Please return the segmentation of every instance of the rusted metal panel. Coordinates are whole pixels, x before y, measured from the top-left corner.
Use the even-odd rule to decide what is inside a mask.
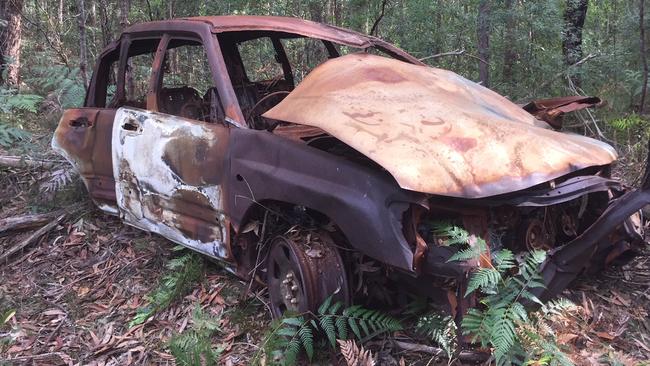
[[[554,129],[561,129],[563,116],[568,113],[600,105],[602,102],[598,97],[571,96],[567,97],[562,97],[546,99],[534,100],[522,106],[522,108],[538,118],[550,124]]]
[[[521,190],[587,167],[607,165],[617,158],[614,149],[605,143],[582,136],[557,132],[505,98],[450,71],[420,66],[368,54],[352,54],[327,61],[313,71],[279,104],[263,115],[268,118],[319,127],[373,160],[389,171],[403,188],[420,192],[466,198],[479,198]]]
[[[413,253],[402,232],[402,217],[410,204],[424,201],[425,195],[400,189],[392,177],[384,171],[360,165],[289,139],[266,132],[247,129],[232,129],[228,158],[231,170],[226,186],[229,217],[235,230],[239,232],[248,212],[260,204],[263,208],[268,201],[283,202],[313,209],[329,217],[341,230],[354,248],[371,257],[408,272],[413,272]]]
[[[210,24],[215,33],[238,31],[272,31],[292,33],[314,38],[322,39],[357,47],[361,48],[366,47],[370,44],[369,37],[360,33],[345,29],[329,25],[296,18],[271,16],[204,16],[200,17],[181,18],[184,20],[201,21]]]
[[[115,203],[115,182],[113,175],[111,156],[111,133],[116,110],[96,108],[78,108],[65,111],[54,134],[52,141],[52,148],[67,159],[79,173],[91,197],[100,208],[107,213],[116,214],[117,210]]]
[[[114,175],[117,179],[116,190],[118,207],[125,222],[142,229],[160,234],[171,240],[219,259],[232,259],[228,242],[228,228],[224,207],[222,183],[224,167],[224,153],[228,145],[228,129],[218,125],[213,125],[169,115],[134,109],[120,108],[116,116],[112,135],[113,147],[112,154]]]

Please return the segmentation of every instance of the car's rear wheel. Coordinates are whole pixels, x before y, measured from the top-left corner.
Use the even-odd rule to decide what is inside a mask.
[[[278,318],[288,311],[300,313],[315,312],[319,306],[328,296],[333,295],[333,300],[342,302],[347,305],[349,301],[349,293],[346,272],[341,256],[329,235],[322,232],[305,231],[277,237],[272,241],[267,261],[267,280],[270,302],[270,307],[274,317]]]

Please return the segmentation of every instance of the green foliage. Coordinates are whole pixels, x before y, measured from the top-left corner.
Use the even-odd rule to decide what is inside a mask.
[[[445,351],[450,362],[455,351],[457,346],[456,341],[456,325],[451,316],[444,316],[436,312],[431,312],[420,317],[416,325],[416,330],[417,332],[426,336],[440,346]]]
[[[639,128],[645,129],[650,127],[649,121],[643,118],[636,114],[632,114],[615,119],[609,121],[609,125],[618,131],[627,131]]]
[[[168,273],[165,274],[156,289],[145,297],[148,303],[148,305],[138,309],[136,314],[129,324],[130,327],[143,323],[158,312],[166,308],[177,299],[187,292],[201,277],[203,273],[203,260],[201,256],[194,252],[190,252],[179,257],[170,260],[167,264]]]
[[[0,314],[0,327],[4,326],[5,324],[9,322],[9,321],[16,313],[16,309],[9,309],[1,313]]]
[[[220,319],[212,317],[204,313],[198,305],[193,312],[193,320],[192,327],[181,334],[174,335],[169,342],[169,348],[171,353],[175,358],[176,364],[180,366],[207,366],[216,365],[222,350],[213,348],[211,341],[212,335],[219,331]]]
[[[32,76],[26,81],[29,83],[43,95],[53,96],[57,104],[63,109],[79,107],[83,105],[86,90],[79,76],[79,68],[69,68],[63,65],[55,65],[47,64],[42,66],[36,66],[32,68]]]
[[[12,89],[0,88],[0,113],[13,113],[28,112],[37,113],[39,105],[43,98],[40,96],[32,94],[21,94]]]
[[[534,251],[527,254],[521,263],[517,263],[514,254],[506,249],[491,252],[491,267],[477,269],[472,273],[468,282],[465,296],[477,293],[480,306],[469,310],[464,317],[461,325],[463,334],[470,336],[472,342],[480,342],[481,346],[492,348],[497,365],[521,364],[534,360],[547,362],[553,364],[570,365],[571,363],[554,342],[552,333],[540,331],[544,324],[546,317],[562,309],[563,302],[544,304],[532,293],[532,289],[544,287],[543,280],[539,272],[539,267],[546,257],[546,253],[542,251]],[[470,246],[466,243],[451,260],[477,260],[486,253],[487,245],[481,238],[472,238],[475,242]],[[529,315],[523,304],[525,301],[537,303],[543,307],[536,315]],[[439,228],[439,233],[460,237],[457,227]]]
[[[347,339],[352,336],[362,342],[383,333],[401,330],[402,326],[398,320],[380,311],[368,309],[357,305],[344,308],[342,303],[338,302],[332,303],[331,295],[320,306],[317,314],[302,314],[294,315],[288,314],[283,318],[277,321],[272,329],[263,342],[264,347],[267,353],[282,361],[283,365],[292,365],[296,363],[299,354],[303,349],[309,360],[313,359],[315,343],[315,336],[320,335],[324,337],[331,348],[336,348],[336,339]],[[254,359],[260,359],[258,354]]]
[[[27,140],[31,135],[30,133],[20,128],[14,127],[4,123],[0,122],[0,146],[4,147],[8,147],[19,141]]]

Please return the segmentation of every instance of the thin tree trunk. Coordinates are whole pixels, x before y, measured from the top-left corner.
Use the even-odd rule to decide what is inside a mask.
[[[514,0],[505,0],[505,27],[503,61],[503,81],[511,85],[514,79],[513,70],[516,54],[514,50],[515,38],[515,29],[514,6]]]
[[[648,65],[645,46],[645,35],[644,12],[644,0],[639,0],[639,19],[640,41],[640,55],[642,63],[643,69],[643,84],[641,98],[639,108],[639,113],[643,115],[645,108],[645,102],[647,90],[648,76]]]
[[[478,56],[486,62],[479,62],[479,79],[484,87],[489,87],[489,64],[490,55],[489,44],[490,20],[491,10],[489,0],[480,0],[477,21],[478,51]]]
[[[130,0],[119,0],[119,18],[120,28],[122,31],[129,26],[129,22],[128,18],[130,7]],[[127,100],[133,100],[134,96],[134,88],[135,88],[133,75],[132,70],[132,64],[131,60],[128,60],[126,74],[125,73],[126,83],[126,94]]]
[[[87,72],[87,50],[86,27],[86,20],[85,7],[84,0],[78,0],[78,12],[79,44],[79,62],[80,74],[84,83],[84,87],[88,87]]]
[[[58,18],[59,30],[62,30],[63,28],[63,14],[64,2],[63,0],[59,0],[58,7]]]
[[[108,4],[106,0],[99,0],[99,17],[102,39],[102,47],[107,46],[112,38],[111,24],[108,15]]]
[[[568,67],[574,64],[583,58],[582,41],[582,33],[588,9],[588,0],[567,0],[564,15],[564,23],[565,21],[563,36],[563,53],[566,66]],[[571,80],[576,86],[580,86],[580,77],[575,74],[571,74]]]
[[[2,77],[2,72],[0,72],[0,82],[4,82],[8,85],[15,87],[19,86],[20,57],[22,33],[22,19],[21,15],[23,7],[23,0],[7,0],[0,4],[2,19],[6,20],[7,24],[4,28],[0,28],[0,71],[6,70],[6,81]]]

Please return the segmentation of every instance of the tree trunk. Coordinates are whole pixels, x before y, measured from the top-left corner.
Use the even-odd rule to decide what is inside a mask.
[[[644,0],[639,0],[639,19],[640,41],[640,55],[642,63],[643,71],[643,84],[641,98],[639,108],[639,113],[642,114],[644,113],[645,105],[645,101],[647,92],[648,74],[648,64],[646,55],[645,42],[645,35],[644,12]]]
[[[15,87],[19,87],[20,52],[21,48],[21,33],[22,29],[21,20],[21,15],[23,7],[23,0],[5,0],[0,6],[0,12],[1,18],[7,22],[6,27],[2,28],[0,25],[0,82],[4,82],[8,85]],[[2,79],[6,69],[6,80]]]
[[[516,54],[514,50],[515,38],[515,28],[514,5],[514,0],[505,0],[504,7],[505,5],[505,27],[503,59],[503,79],[510,87],[514,79],[513,70]]]
[[[582,32],[587,14],[588,4],[588,0],[566,0],[566,6],[564,14],[564,27],[562,48],[566,66],[568,67],[574,64],[583,58],[582,43]],[[580,86],[580,79],[578,75],[573,74],[569,77],[576,86]]]
[[[106,0],[99,0],[99,17],[102,39],[102,48],[108,45],[112,38],[111,22],[109,18],[108,11],[108,7],[109,5]]]
[[[59,0],[58,7],[58,20],[59,30],[62,30],[63,28],[63,14],[64,2],[63,0]]]
[[[78,0],[78,13],[79,45],[79,62],[80,74],[82,78],[84,86],[86,89],[88,85],[87,74],[87,53],[86,24],[86,20],[85,7],[84,0]]]
[[[482,85],[489,88],[489,64],[488,66],[490,55],[489,44],[490,22],[490,18],[491,12],[489,0],[480,0],[477,21],[478,52],[479,57],[486,62],[479,62],[479,79]]]
[[[130,0],[119,0],[119,18],[120,30],[124,31],[123,30],[129,26],[129,22],[128,18],[130,7]],[[127,100],[133,100],[134,96],[134,80],[132,70],[133,65],[131,60],[129,58],[127,65],[127,69],[125,74],[126,82],[126,96]]]

